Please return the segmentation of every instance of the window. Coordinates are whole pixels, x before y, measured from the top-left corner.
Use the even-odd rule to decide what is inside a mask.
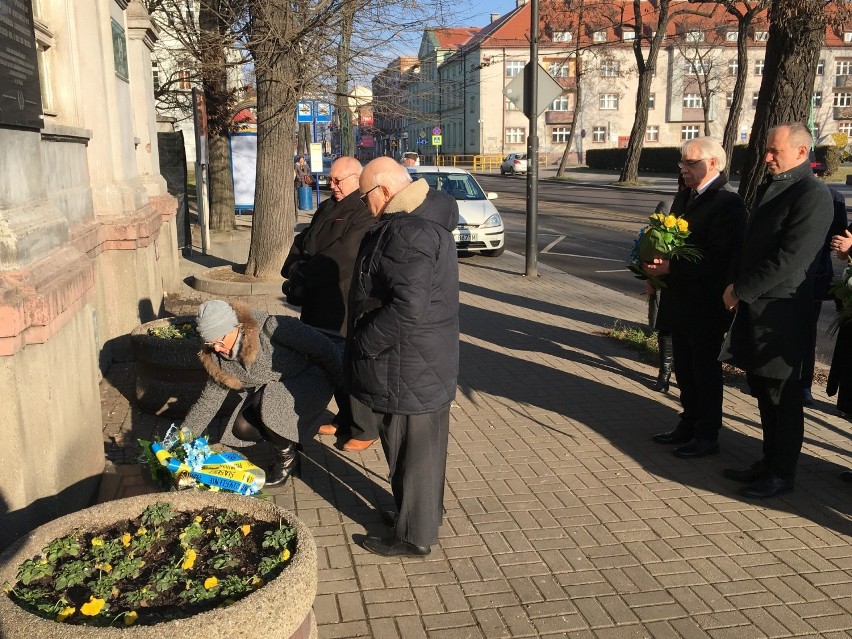
[[[735,59],[733,59],[728,62],[728,76],[736,76],[738,72],[738,61]]]
[[[756,110],[759,94],[759,92],[754,92],[753,95],[752,104],[751,108]]]
[[[521,128],[507,128],[505,131],[505,139],[507,144],[519,144],[524,142],[525,138],[525,129]]]
[[[52,113],[54,110],[54,99],[51,79],[53,74],[52,69],[50,47],[41,41],[37,41],[36,46],[39,75],[39,80],[41,96],[42,108],[45,113]]]
[[[647,109],[650,110],[654,110],[655,106],[655,93],[650,93],[648,98],[647,105]]]
[[[852,43],[852,32],[844,32],[843,35],[843,42],[846,43]]]
[[[190,74],[188,70],[182,70],[178,72],[178,80],[177,85],[180,90],[191,90]]]
[[[852,122],[841,122],[838,127],[838,131],[847,135],[848,136],[852,136]]]
[[[646,127],[645,140],[647,142],[659,142],[659,127],[655,125]]]
[[[754,38],[755,42],[764,42],[768,40],[768,31],[756,31],[754,35]]]
[[[600,94],[599,99],[599,109],[604,110],[618,110],[618,94]]]
[[[152,61],[152,66],[153,86],[155,91],[159,90],[160,86],[159,72],[158,63],[157,61]]]
[[[754,72],[755,76],[762,76],[764,71],[765,61],[762,59],[755,62]]]
[[[812,95],[812,104],[813,108],[818,108],[822,106],[822,91],[815,91]]]
[[[556,126],[551,129],[551,139],[552,143],[567,143],[570,132],[570,126]]]
[[[522,73],[525,64],[523,61],[511,60],[506,62],[506,77],[514,77]]]
[[[738,31],[730,31],[730,30],[725,32],[725,40],[729,42],[734,42],[738,40]]]
[[[516,106],[514,102],[513,102],[507,98],[505,101],[505,110],[508,111],[518,111],[520,110],[518,106]]]
[[[569,77],[569,68],[566,60],[565,62],[550,62],[548,70],[551,77],[556,78],[565,78]]]
[[[691,109],[702,108],[703,104],[703,101],[699,93],[688,93],[684,94],[683,101],[683,107],[687,109]]]
[[[834,93],[833,107],[847,107],[852,106],[852,93]]]
[[[811,132],[813,140],[818,140],[821,136],[820,126],[818,124],[814,124]]]
[[[835,76],[845,76],[852,75],[852,60],[842,60],[836,62],[835,69]]]
[[[600,64],[600,75],[603,77],[616,77],[619,75],[620,67],[619,61],[611,59],[603,59]]]
[[[699,137],[699,125],[687,125],[681,127],[681,140],[684,141],[694,139]]]
[[[727,93],[726,96],[726,107],[727,109],[731,109],[733,105],[733,93]]]
[[[549,110],[554,111],[569,111],[569,100],[567,95],[562,95],[551,103]]]
[[[824,75],[825,62],[824,59],[820,59],[818,63],[816,73],[816,75],[820,76]]]
[[[684,75],[698,75],[699,73],[705,76],[709,74],[711,67],[711,62],[708,60],[703,60],[696,59],[692,60],[684,60]]]
[[[568,31],[554,31],[551,38],[552,42],[572,42],[572,32]]]
[[[703,42],[705,38],[704,32],[700,31],[695,30],[691,31],[687,31],[685,35],[686,42]]]
[[[601,30],[593,32],[593,41],[598,43],[602,42],[606,42],[607,38],[607,34],[606,30]]]
[[[593,127],[592,136],[592,141],[595,142],[601,143],[606,141],[606,127],[601,126]]]
[[[635,40],[635,33],[636,32],[631,29],[624,29],[622,35],[622,40],[625,41],[631,41]]]

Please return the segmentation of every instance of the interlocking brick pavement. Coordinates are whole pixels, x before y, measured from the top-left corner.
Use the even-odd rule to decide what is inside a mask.
[[[806,436],[794,493],[764,503],[745,500],[721,474],[723,467],[746,465],[761,454],[755,401],[733,385],[725,389],[725,423],[719,456],[685,462],[649,438],[677,423],[676,389],[668,396],[647,390],[655,371],[602,333],[617,320],[640,323],[645,315],[643,296],[628,297],[542,266],[539,278],[523,278],[523,257],[508,254],[496,259],[473,257],[461,259],[461,367],[458,397],[452,408],[444,520],[440,543],[426,559],[387,559],[365,552],[357,542],[366,534],[386,534],[377,512],[392,506],[383,454],[377,445],[359,454],[333,449],[333,437],[321,437],[305,445],[302,477],[270,491],[276,503],[295,512],[313,531],[319,548],[319,591],[315,604],[320,637],[459,639],[466,637],[713,638],[852,636],[852,492],[836,476],[850,461],[850,428],[821,389],[815,389],[816,407],[806,409]],[[170,420],[142,414],[133,405],[132,364],[115,364],[101,384],[106,455],[113,463],[104,483],[103,499],[153,490],[136,465],[135,439],[164,431]],[[248,231],[244,228],[213,239],[213,255],[242,255]],[[191,313],[204,296],[186,288],[170,298],[167,308],[175,314]],[[245,298],[252,306],[273,312],[294,314],[277,296]],[[208,257],[181,260],[185,276],[211,265]],[[258,444],[247,453],[268,461],[268,451]]]

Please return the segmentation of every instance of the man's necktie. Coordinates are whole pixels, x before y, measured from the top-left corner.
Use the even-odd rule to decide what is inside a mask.
[[[694,189],[690,189],[690,192],[687,203],[687,206],[691,206],[699,195],[698,192]]]

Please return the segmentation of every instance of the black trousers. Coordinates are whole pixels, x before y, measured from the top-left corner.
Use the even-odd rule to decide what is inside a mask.
[[[800,383],[800,388],[810,389],[813,382],[815,363],[815,352],[817,341],[818,323],[821,312],[822,300],[815,300],[813,306],[812,326],[809,336],[809,342],[804,353]]]
[[[790,481],[794,479],[797,462],[803,442],[804,428],[804,417],[803,400],[800,381],[796,379],[774,379],[749,374],[747,379],[753,395],[757,398],[763,434],[763,448],[764,462],[771,473]]]
[[[718,359],[723,339],[723,334],[695,334],[672,331],[672,346],[674,357],[674,370],[680,392],[680,399],[683,409],[680,428],[691,429],[694,438],[715,441],[722,426],[723,379],[721,363]]]
[[[370,420],[377,424],[383,448],[389,467],[391,489],[399,515],[396,527],[396,537],[409,543],[422,546],[431,546],[438,543],[439,529],[443,519],[443,502],[449,427],[449,406],[434,412],[420,415],[398,415],[373,412],[368,408],[353,398],[353,412],[358,423]]]
[[[338,412],[335,416],[332,421],[337,427],[337,438],[346,440],[353,439],[365,441],[372,441],[379,438],[378,426],[371,420],[366,420],[366,423],[359,423],[354,420],[352,409],[350,403],[350,397],[342,387],[335,389],[334,395],[336,403],[338,407]]]

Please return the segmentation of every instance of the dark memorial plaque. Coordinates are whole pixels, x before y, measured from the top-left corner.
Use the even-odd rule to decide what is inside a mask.
[[[27,0],[0,0],[0,125],[39,129],[43,127],[42,107],[31,1]]]

